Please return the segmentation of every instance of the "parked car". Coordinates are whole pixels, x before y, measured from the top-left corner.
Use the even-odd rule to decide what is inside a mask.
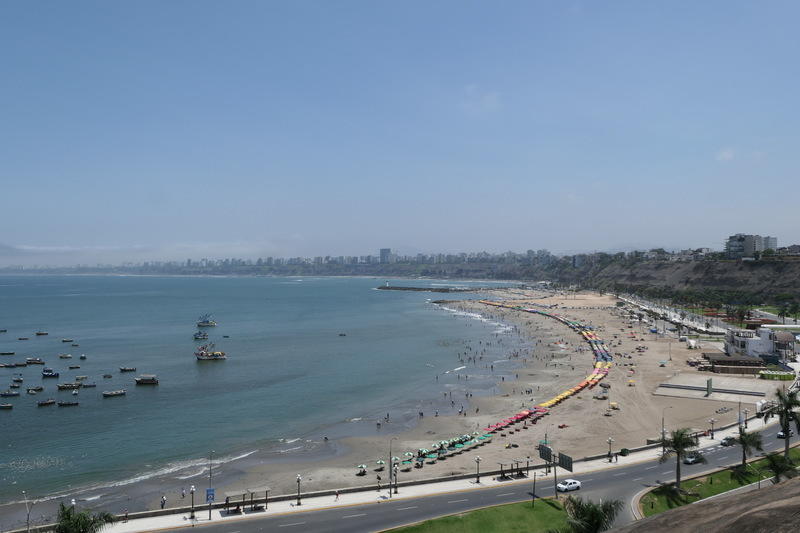
[[[696,453],[689,453],[684,457],[683,462],[685,464],[690,465],[694,464],[699,463],[702,461],[702,457],[700,454]]]
[[[784,431],[783,432],[782,430],[777,433],[777,438],[782,438],[780,439],[786,438]],[[789,429],[788,437],[789,436],[790,437],[794,436],[794,431],[791,429]]]
[[[721,444],[723,446],[732,446],[736,444],[736,440],[733,436],[729,436],[722,439]]]
[[[567,479],[557,484],[557,490],[560,492],[564,492],[576,490],[581,490],[581,482],[577,480],[571,479]]]

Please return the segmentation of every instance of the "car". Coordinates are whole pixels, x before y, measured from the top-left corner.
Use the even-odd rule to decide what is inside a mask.
[[[784,431],[783,432],[782,430],[777,433],[777,438],[782,438],[780,439],[786,438]],[[789,429],[788,436],[790,437],[794,436],[794,431],[791,429]]]
[[[702,462],[702,457],[700,454],[696,453],[690,453],[685,456],[683,460],[683,463],[689,465],[690,465]]]
[[[721,440],[721,445],[724,446],[732,446],[736,444],[736,440],[733,436],[728,436]]]
[[[564,492],[576,490],[581,490],[581,482],[577,480],[571,479],[566,479],[559,483],[558,483],[556,487],[559,492]]]

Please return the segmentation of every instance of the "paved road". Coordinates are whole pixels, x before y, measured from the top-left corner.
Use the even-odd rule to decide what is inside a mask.
[[[178,531],[201,530],[205,533],[245,533],[265,531],[294,532],[370,532],[394,527],[441,516],[492,505],[531,500],[532,479],[518,481],[510,481],[504,486],[488,489],[463,491],[424,497],[403,499],[401,490],[400,499],[388,500],[378,503],[291,514],[185,528]],[[636,494],[649,486],[674,480],[675,459],[662,464],[653,460],[632,465],[587,473],[577,477],[583,484],[580,496],[594,500],[616,498],[626,503],[617,521],[618,526],[634,520],[630,504]],[[733,465],[741,461],[741,448],[737,446],[725,447],[718,445],[702,450],[708,461],[707,465],[682,465],[682,475],[688,477],[705,470]],[[783,449],[783,441],[775,436],[779,428],[773,426],[762,431],[766,451]],[[536,497],[548,497],[554,494],[552,479],[545,482],[537,481]],[[547,505],[538,501],[535,505]]]

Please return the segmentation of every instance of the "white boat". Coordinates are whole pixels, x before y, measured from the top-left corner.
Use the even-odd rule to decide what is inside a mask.
[[[206,314],[199,317],[197,323],[197,327],[212,327],[217,325],[216,321],[211,319],[211,314]]]
[[[135,378],[136,385],[158,385],[159,381],[156,375],[148,374],[143,374]]]
[[[122,396],[126,394],[126,390],[122,389],[123,390],[105,391],[102,393],[103,397],[111,397]]]
[[[207,340],[208,338],[208,333],[198,330],[193,336],[194,340]]]
[[[227,357],[225,352],[219,351],[214,350],[215,345],[212,343],[201,346],[195,353],[196,358],[200,361],[215,360],[225,360]]]

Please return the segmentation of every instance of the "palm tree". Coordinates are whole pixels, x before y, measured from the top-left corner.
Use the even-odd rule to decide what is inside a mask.
[[[115,519],[110,513],[104,512],[93,514],[86,510],[78,512],[74,506],[67,507],[61,501],[58,512],[58,522],[55,529],[55,533],[96,533],[102,529],[104,525],[113,523]]]
[[[753,449],[760,451],[762,450],[762,435],[756,432],[747,432],[741,424],[739,427],[739,435],[735,440],[742,448],[742,466],[745,467],[747,456],[752,455]]]
[[[799,313],[800,315],[800,305],[797,301],[793,301],[789,306],[789,313],[794,319],[796,325],[797,322],[797,317]]]
[[[675,486],[676,490],[680,491],[681,477],[681,465],[688,452],[698,447],[698,443],[696,442],[695,438],[691,436],[689,428],[681,428],[671,432],[670,438],[664,440],[662,454],[658,461],[662,463],[667,461],[672,455],[676,455],[676,479]],[[706,459],[699,453],[695,452],[699,458],[699,462],[705,463]]]
[[[800,401],[797,390],[791,390],[787,392],[783,389],[777,389],[775,395],[775,403],[773,408],[766,412],[765,417],[765,421],[774,416],[778,417],[782,432],[784,433],[784,456],[788,461],[790,440],[789,433],[793,421],[796,429],[800,434],[800,414],[794,410],[800,407]]]
[[[763,469],[770,471],[775,476],[774,483],[779,483],[782,476],[788,478],[793,476],[796,472],[796,470],[792,463],[785,457],[775,452],[769,454],[765,457],[766,463]]]
[[[567,515],[567,526],[566,531],[570,533],[598,533],[610,529],[623,506],[622,502],[618,500],[612,500],[602,501],[595,503],[590,500],[583,501],[580,497],[574,497],[570,496],[565,501],[564,505]]]

